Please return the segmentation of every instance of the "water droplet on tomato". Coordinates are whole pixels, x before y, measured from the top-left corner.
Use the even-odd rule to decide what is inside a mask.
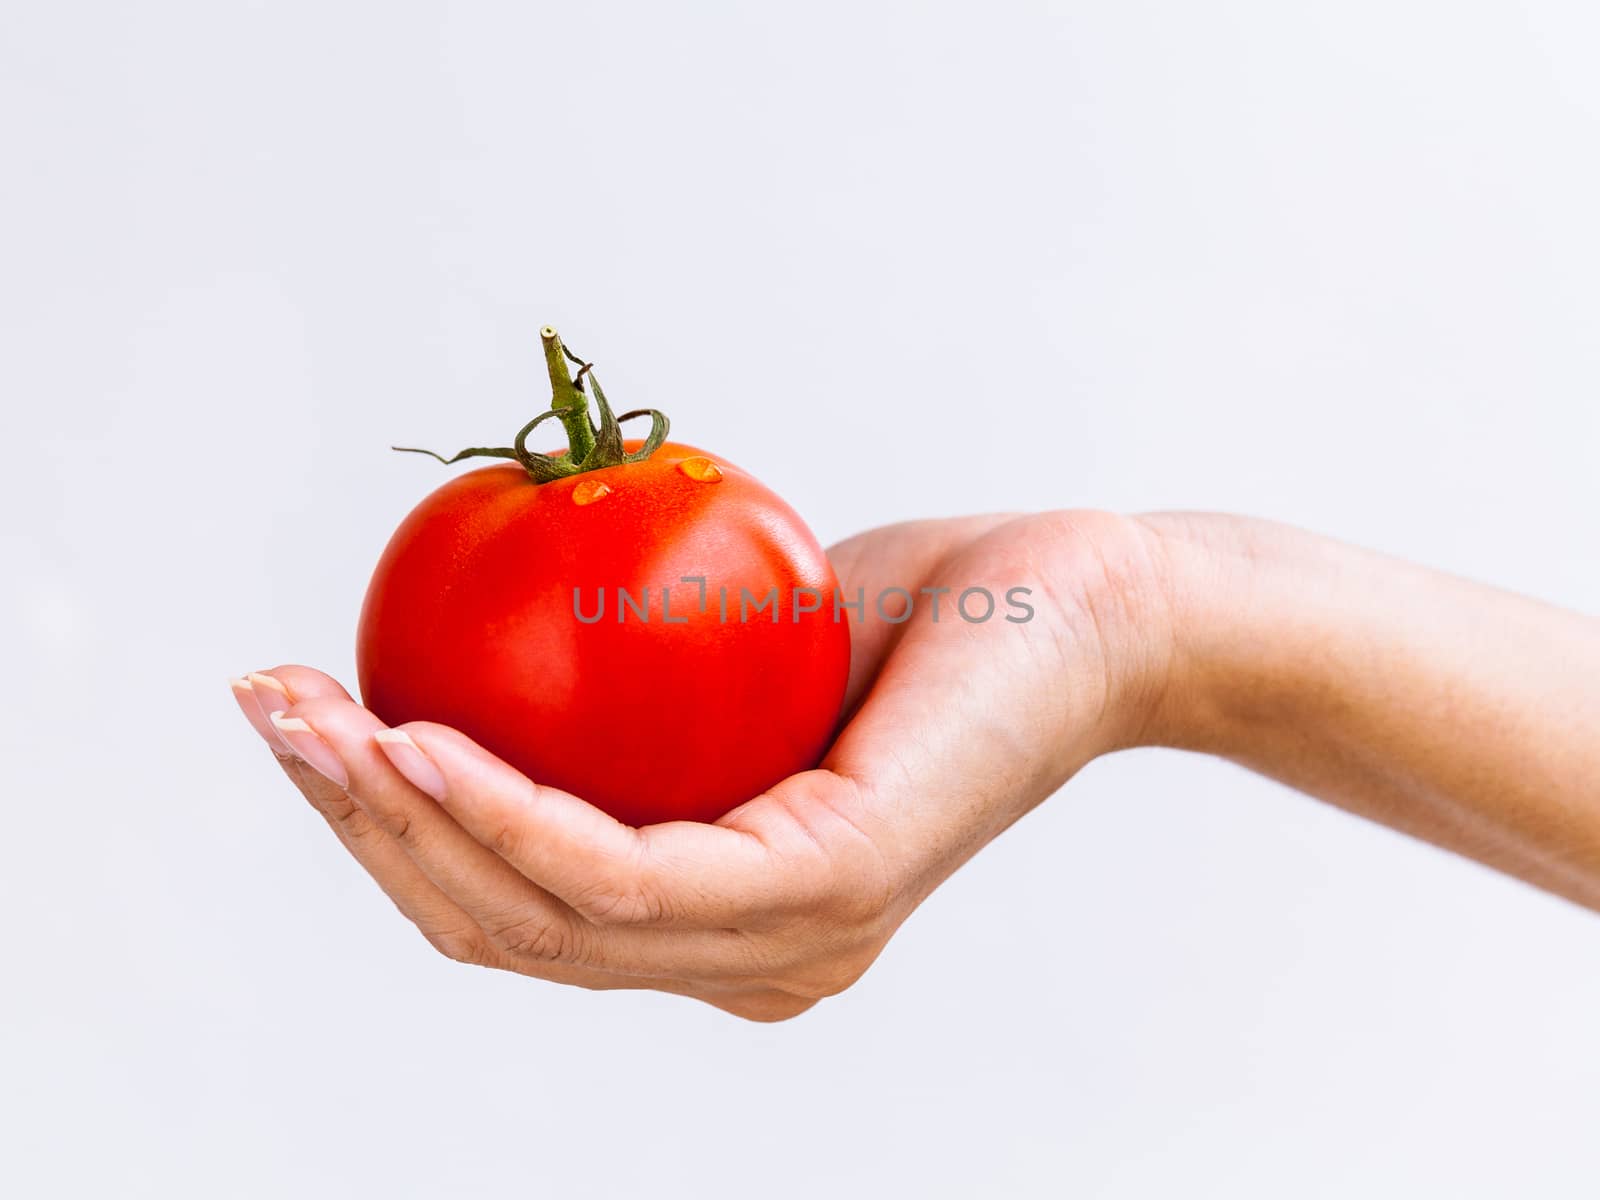
[[[689,478],[699,482],[715,483],[723,477],[722,469],[713,461],[702,456],[691,456],[678,462],[678,469]]]
[[[584,506],[599,500],[610,494],[613,489],[604,482],[596,480],[582,480],[573,489],[571,494],[573,502],[577,505]]]

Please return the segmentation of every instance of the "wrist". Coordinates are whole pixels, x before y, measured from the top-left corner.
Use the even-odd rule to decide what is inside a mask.
[[[1141,743],[1236,757],[1248,737],[1306,699],[1296,689],[1323,640],[1319,616],[1339,578],[1331,558],[1339,544],[1313,538],[1289,526],[1234,515],[1203,512],[1157,512],[1137,519],[1154,536],[1171,633],[1165,684],[1150,712]]]
[[[1030,542],[1039,550],[1038,561],[1048,564],[1043,581],[1057,619],[1055,627],[1061,661],[1069,664],[1068,695],[1057,733],[1065,757],[1057,765],[1060,782],[1099,755],[1161,741],[1178,644],[1175,571],[1183,561],[1155,521],[1098,511],[1059,511],[1031,517]]]
[[[1161,686],[1150,705],[1139,743],[1229,755],[1241,707],[1271,707],[1272,670],[1269,654],[1279,654],[1288,639],[1271,629],[1280,598],[1272,583],[1289,554],[1289,528],[1267,522],[1217,513],[1152,513],[1135,518],[1153,538],[1170,642]]]

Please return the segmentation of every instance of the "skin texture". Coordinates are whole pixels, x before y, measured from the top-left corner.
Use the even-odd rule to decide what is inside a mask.
[[[903,920],[945,877],[1099,754],[1140,745],[1177,746],[1230,757],[1363,815],[1471,856],[1594,908],[1600,901],[1600,622],[1260,521],[1205,515],[1122,516],[1072,512],[917,522],[862,533],[829,552],[843,587],[1032,587],[1033,622],[972,624],[932,615],[929,595],[905,623],[853,619],[847,722],[819,768],[789,777],[716,822],[626,827],[578,798],[525,777],[450,728],[419,723],[391,732],[323,673],[292,665],[234,683],[239,703],[313,807],[433,945],[452,958],[592,988],[648,987],[692,996],[752,1020],[789,1018],[857,980]]]
[[[646,460],[534,485],[520,465],[506,462],[454,477],[422,501],[393,535],[372,577],[358,630],[358,676],[365,705],[391,725],[424,719],[452,726],[533,779],[577,794],[631,825],[678,819],[712,821],[785,777],[818,764],[835,728],[848,672],[850,631],[833,617],[834,574],[822,549],[793,509],[744,470],[689,446],[667,441]],[[778,593],[763,613],[756,610],[775,586]]]

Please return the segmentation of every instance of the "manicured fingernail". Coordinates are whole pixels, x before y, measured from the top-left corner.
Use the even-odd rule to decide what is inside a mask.
[[[374,734],[374,739],[394,767],[414,786],[437,801],[442,801],[447,790],[443,773],[420,749],[405,731],[397,729],[385,729]]]
[[[344,764],[332,746],[313,730],[306,721],[298,717],[287,717],[281,713],[274,713],[271,718],[272,724],[296,755],[340,788],[347,788],[348,774]]]
[[[281,713],[293,705],[294,701],[285,685],[274,677],[259,673],[251,673],[246,677],[259,711],[272,735],[269,741],[282,754],[294,755],[295,749],[276,731],[271,719],[275,713]]]
[[[271,725],[268,718],[257,701],[249,680],[244,677],[230,679],[232,694],[242,713],[261,738],[279,755],[285,754],[282,741]]]
[[[275,711],[281,711],[293,703],[286,686],[274,677],[266,674],[253,672],[246,677],[253,690],[257,693],[258,699],[265,705],[274,697],[281,699],[283,707]]]

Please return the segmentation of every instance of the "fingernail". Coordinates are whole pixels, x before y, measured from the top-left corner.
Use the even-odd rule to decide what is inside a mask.
[[[443,773],[420,749],[405,731],[397,729],[387,729],[374,733],[374,739],[394,767],[413,785],[437,801],[442,801],[447,790]]]
[[[332,746],[313,730],[306,721],[298,717],[288,717],[276,712],[271,718],[272,724],[297,756],[343,790],[348,784],[348,775],[345,766]]]
[[[259,736],[279,755],[285,753],[282,740],[272,727],[256,698],[248,678],[240,677],[229,680],[232,694],[241,711]]]
[[[271,735],[269,740],[282,754],[295,755],[295,749],[278,732],[271,721],[273,716],[288,709],[294,702],[285,685],[274,677],[260,673],[251,673],[246,678],[259,711]]]

